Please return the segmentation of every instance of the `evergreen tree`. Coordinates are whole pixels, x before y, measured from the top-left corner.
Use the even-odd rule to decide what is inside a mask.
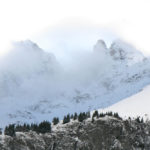
[[[2,135],[2,128],[0,128],[0,135]]]
[[[118,118],[119,117],[118,113],[114,113],[114,117]]]
[[[74,117],[73,113],[70,117],[72,120]]]
[[[31,124],[31,127],[30,127],[32,131],[38,132],[38,125],[36,124]]]
[[[66,124],[67,123],[67,119],[65,115],[63,121],[63,124]]]
[[[144,122],[143,117],[140,121],[140,117],[138,117],[135,119],[137,121],[135,122],[142,123]]]
[[[100,113],[99,116],[100,117],[105,117],[105,114],[104,113]]]
[[[83,120],[87,119],[87,116],[85,112],[81,113],[80,113],[78,117],[78,121],[82,122]]]
[[[44,121],[40,123],[38,127],[38,132],[41,133],[46,133],[51,132],[51,123],[48,121]]]
[[[64,124],[71,122],[70,121],[70,115],[69,114],[66,116],[64,116],[63,123]]]
[[[143,117],[142,116],[141,123],[144,123]]]
[[[76,112],[74,115],[74,118],[72,119],[76,120],[78,117],[78,116]]]
[[[59,118],[58,117],[54,117],[53,120],[53,124],[55,125],[59,123]]]
[[[119,113],[114,113],[114,117],[121,120],[123,119],[117,114]]]
[[[93,119],[95,117],[99,118],[99,115],[97,109],[93,114]]]
[[[15,125],[14,124],[10,124],[7,128],[7,125],[4,132],[5,134],[6,135],[13,136],[17,135],[15,133]]]
[[[106,112],[106,115],[111,116],[113,116],[113,114],[110,110],[110,112]]]
[[[67,117],[67,122],[70,122],[70,114],[68,114]]]
[[[84,118],[83,113],[80,113],[78,117],[78,121],[81,122],[85,119]]]

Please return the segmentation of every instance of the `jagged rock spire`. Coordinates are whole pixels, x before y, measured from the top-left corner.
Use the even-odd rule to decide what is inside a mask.
[[[100,39],[100,41],[99,39],[94,47],[94,51],[96,52],[100,51],[104,51],[108,48],[107,47],[104,41]]]

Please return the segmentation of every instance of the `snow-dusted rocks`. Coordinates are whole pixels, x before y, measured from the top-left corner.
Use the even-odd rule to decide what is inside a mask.
[[[109,150],[107,149],[116,150],[130,150],[134,149],[139,150],[150,150],[150,126],[149,122],[143,123],[138,123],[137,121],[129,120],[123,121],[125,120],[120,120],[115,118],[107,116],[103,118],[95,119],[93,123],[92,120],[86,120],[83,122],[74,121],[64,125],[60,124],[56,125],[54,130],[53,127],[51,133],[42,134],[38,134],[32,131],[23,133],[21,132],[17,132],[15,137],[5,136],[0,136],[0,149],[3,150],[28,150],[72,150],[84,149],[89,150],[103,150],[101,149]]]
[[[110,47],[110,54],[113,58],[113,59],[121,61],[127,61],[125,62],[129,65],[133,65],[131,64],[137,63],[144,60],[145,57],[144,57],[142,53],[137,50],[131,45],[127,43],[120,40],[117,40],[113,42]]]

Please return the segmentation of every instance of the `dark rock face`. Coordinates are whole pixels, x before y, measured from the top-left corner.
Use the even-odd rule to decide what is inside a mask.
[[[139,123],[135,121],[128,120],[124,121],[111,117],[103,117],[105,118],[95,119],[94,122],[89,119],[81,123],[76,121],[64,125],[60,124],[53,127],[52,129],[52,133],[38,134],[34,132],[21,133],[17,132],[15,137],[11,137],[7,136],[0,138],[0,150],[150,150],[150,122],[143,123]]]

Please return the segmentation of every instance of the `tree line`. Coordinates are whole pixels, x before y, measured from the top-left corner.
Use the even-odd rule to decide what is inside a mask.
[[[11,124],[5,127],[4,133],[5,135],[14,136],[16,135],[16,132],[24,132],[35,131],[37,133],[42,133],[42,134],[46,133],[50,133],[52,128],[51,125],[51,124],[56,125],[60,122],[58,117],[54,117],[52,121],[52,123],[48,121],[42,121],[42,122],[38,124],[34,123],[30,124],[26,124],[26,123],[21,125],[17,124],[18,125],[12,124]],[[80,122],[84,122],[82,121],[89,119],[87,118],[92,118],[92,124],[95,120],[96,119],[101,118],[107,116],[115,117],[116,118],[122,120],[118,113],[108,112],[104,113],[100,113],[96,110],[92,113],[92,117],[90,112],[82,112],[78,114],[77,113],[71,114],[73,115],[67,114],[63,119],[62,124],[66,124],[70,122],[72,120],[76,120]],[[141,120],[140,117],[138,117],[134,120],[138,123],[143,123],[143,117]]]

